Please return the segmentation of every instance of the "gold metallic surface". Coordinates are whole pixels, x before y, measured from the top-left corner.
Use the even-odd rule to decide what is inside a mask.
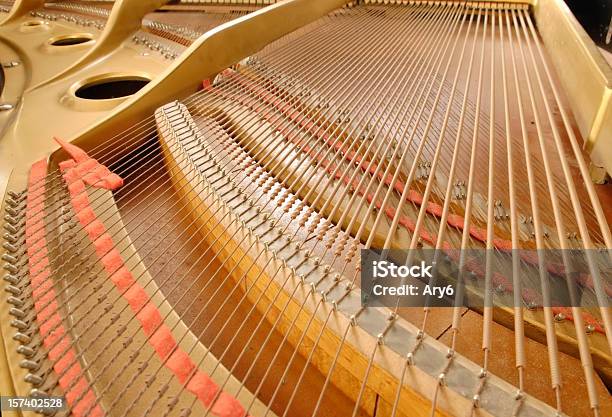
[[[159,8],[169,0],[119,0],[114,3],[105,29],[101,34],[94,47],[90,49],[87,53],[63,71],[40,84],[40,86],[51,83],[62,78],[68,77],[73,74],[98,60],[102,59],[121,47],[121,44],[132,35],[141,27],[143,17],[147,14]]]

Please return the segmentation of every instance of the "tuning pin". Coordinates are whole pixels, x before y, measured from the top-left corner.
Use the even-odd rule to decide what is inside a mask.
[[[24,302],[20,299],[16,297],[12,296],[9,296],[7,299],[7,303],[8,303],[17,307],[18,308],[22,307],[24,304]]]
[[[35,352],[31,347],[24,345],[20,345],[16,350],[17,350],[17,352],[21,354],[27,358],[32,357],[35,353]]]
[[[15,273],[19,272],[18,268],[13,265],[13,264],[8,263],[3,265],[3,268],[12,274],[17,274]]]
[[[10,322],[10,325],[20,331],[23,331],[27,329],[28,328],[28,324],[21,320],[19,320],[15,319]]]
[[[15,208],[15,206],[6,205],[5,210],[9,215],[14,216],[21,216],[23,213],[19,210]]]
[[[9,214],[8,214],[4,216],[5,221],[9,223],[10,224],[15,226],[19,224],[19,220],[21,219],[16,219],[16,218]]]
[[[3,245],[4,248],[8,251],[12,253],[14,253],[17,251],[17,247],[8,242],[4,242]]]
[[[6,253],[2,255],[1,259],[5,261],[11,263],[9,264],[14,264],[18,262],[18,259],[14,256]]]
[[[21,319],[25,317],[26,315],[26,313],[19,309],[14,307],[13,307],[9,309],[9,314],[10,314],[19,319]]]
[[[40,368],[40,364],[37,362],[33,360],[25,359],[20,362],[19,365],[22,368],[27,369],[32,371],[36,371]]]
[[[445,373],[440,373],[438,377],[438,382],[440,386],[445,386],[446,384],[446,377]]]
[[[24,195],[24,192],[17,192],[10,190],[7,193],[9,196],[18,201],[20,201]]]
[[[19,282],[19,278],[14,275],[10,274],[5,274],[3,278],[3,279],[11,284],[15,285],[16,284]]]
[[[19,229],[13,225],[7,222],[4,223],[4,228],[9,232],[12,234],[16,234],[17,233]]]
[[[11,243],[13,243],[17,242],[17,238],[11,234],[9,233],[4,233],[3,237],[4,239],[5,240]]]
[[[21,289],[13,285],[8,285],[5,287],[5,291],[13,295],[17,296],[21,295],[22,291]]]
[[[23,344],[29,344],[31,340],[30,336],[20,332],[18,332],[13,335],[13,339]]]
[[[33,386],[37,387],[41,385],[44,381],[42,377],[38,375],[32,373],[28,373],[24,378],[25,381],[32,384]]]
[[[33,397],[39,397],[37,398],[44,397],[48,397],[49,395],[43,390],[35,388],[34,388],[30,390],[30,396]]]

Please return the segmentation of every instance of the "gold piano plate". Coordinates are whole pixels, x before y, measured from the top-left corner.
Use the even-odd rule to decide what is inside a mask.
[[[0,115],[0,183],[5,233],[1,253],[5,272],[0,304],[0,351],[2,395],[64,395],[70,406],[60,416],[214,416],[221,417],[424,416],[603,417],[612,413],[612,358],[610,188],[593,183],[612,171],[608,131],[612,72],[561,0],[516,1],[336,0],[134,2],[123,0],[110,7],[83,1],[42,4],[0,26],[0,52],[25,65],[5,66],[4,96],[20,102]],[[362,255],[396,260],[389,250],[410,250],[410,258],[431,249],[446,281],[465,277],[454,307],[378,305],[364,288]],[[107,22],[100,31],[57,16],[87,13]],[[511,258],[510,268],[499,274],[488,253]],[[467,257],[471,250],[487,254],[487,263],[480,266]],[[551,304],[559,289],[571,299],[571,304]],[[20,0],[12,13],[33,6],[33,0]],[[569,274],[581,253],[581,275]],[[58,59],[43,70],[45,53]],[[31,43],[12,41],[9,36],[31,37]],[[558,259],[542,258],[550,250]]]

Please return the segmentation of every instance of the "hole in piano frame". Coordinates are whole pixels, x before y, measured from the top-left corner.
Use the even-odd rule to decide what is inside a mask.
[[[42,25],[45,22],[38,20],[31,20],[23,23],[23,26],[32,27],[34,27]]]
[[[140,90],[152,79],[147,73],[105,73],[83,79],[69,87],[67,101],[80,110],[91,111],[107,110],[112,108]]]
[[[73,47],[94,43],[93,35],[89,33],[74,33],[72,34],[62,35],[51,38],[47,41],[47,44],[52,47],[60,47],[64,48],[69,47]]]
[[[24,22],[20,24],[20,31],[24,33],[43,31],[49,30],[50,27],[48,22],[44,20],[40,19],[31,19]]]
[[[94,100],[106,100],[126,97],[134,94],[144,87],[150,81],[148,78],[136,76],[125,76],[123,77],[112,77],[89,82],[82,85],[75,90],[75,95],[81,99]]]

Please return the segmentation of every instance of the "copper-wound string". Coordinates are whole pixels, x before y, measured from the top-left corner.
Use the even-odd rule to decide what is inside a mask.
[[[521,136],[523,140],[525,160],[532,211],[535,223],[539,225],[539,212],[537,200],[537,195],[530,156],[522,99],[516,67],[512,30],[506,9],[504,13],[508,37],[509,48],[513,72],[513,78],[520,123]],[[525,339],[523,311],[521,307],[522,295],[522,285],[518,275],[520,265],[515,265],[516,249],[513,253],[513,297],[515,309],[514,316],[515,356],[515,362],[518,373],[518,387],[520,393],[524,392],[524,373],[527,363],[524,343]],[[514,185],[513,180],[514,176],[511,172],[512,160],[511,141],[508,112],[506,103],[505,123],[507,127],[508,161],[511,200],[514,201]],[[516,226],[516,211],[514,202],[511,213],[513,248],[519,248]],[[540,228],[536,232],[536,245],[539,249],[544,247],[542,240],[542,232]],[[505,72],[504,74],[504,96],[506,101],[509,93],[505,84]],[[543,270],[543,265],[539,264],[540,274]],[[512,415],[517,415],[519,405]]]

